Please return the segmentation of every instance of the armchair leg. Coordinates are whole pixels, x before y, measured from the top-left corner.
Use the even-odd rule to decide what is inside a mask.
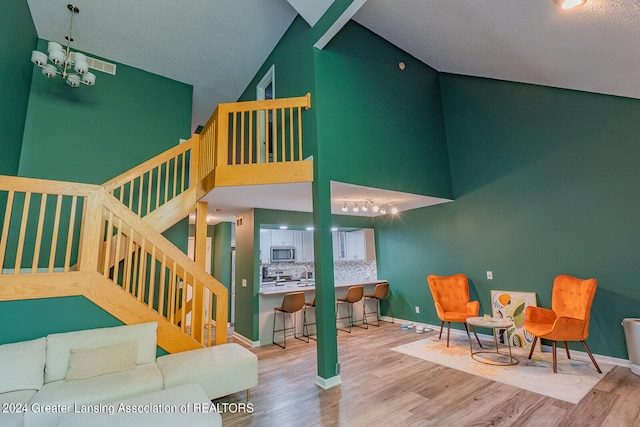
[[[596,368],[596,369],[598,373],[602,373],[602,372],[598,365],[589,348],[587,345],[586,341],[581,341],[581,342],[583,345],[592,362]]]
[[[449,347],[450,330],[450,322],[447,322],[448,329],[447,330],[447,347]]]
[[[535,335],[531,346],[530,352],[528,356],[528,359],[531,359],[533,352],[535,348],[536,342],[537,344],[538,337],[536,336]]]
[[[443,327],[445,322],[443,321],[442,320],[441,325],[439,337],[439,339],[441,339],[443,330]]]
[[[568,360],[569,359],[571,359],[567,341],[564,341],[564,344]]]
[[[553,372],[556,373],[557,373],[557,364],[556,345],[557,347],[556,341],[552,341],[553,362]]]

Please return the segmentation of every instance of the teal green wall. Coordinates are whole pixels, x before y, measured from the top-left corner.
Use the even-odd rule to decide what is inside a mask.
[[[98,328],[121,326],[123,323],[85,298],[77,295],[77,297],[68,297],[2,302],[0,312],[0,345],[10,343],[35,339],[54,333],[59,333]],[[168,353],[158,346],[157,357]]]
[[[179,138],[190,138],[192,86],[119,64],[116,76],[97,72],[97,84],[92,87],[69,88],[62,80],[47,80],[29,60],[36,43],[39,49],[46,50],[46,41],[37,39],[26,1],[11,0],[0,17],[0,48],[0,69],[3,77],[11,75],[0,84],[0,134],[2,149],[0,160],[0,174],[6,174],[90,183],[101,183],[178,143]],[[122,324],[84,297],[0,302],[0,343],[45,336],[49,333]],[[188,221],[184,219],[163,234],[182,250],[187,252]]]
[[[480,300],[482,311],[490,312],[489,294],[491,289],[536,291],[539,305],[549,307],[553,278],[559,274],[598,278],[598,287],[592,311],[589,345],[595,353],[626,358],[626,346],[620,322],[622,318],[640,316],[640,288],[637,284],[638,274],[634,257],[640,250],[640,232],[634,213],[640,210],[639,164],[640,101],[625,98],[484,79],[443,74],[441,80],[455,202],[406,212],[397,220],[376,221],[379,273],[391,283],[393,311],[400,318],[439,324],[426,281],[427,274],[446,275],[461,272],[470,276],[472,296]],[[494,281],[486,280],[486,270],[493,271]],[[415,315],[414,305],[421,305],[421,315]]]
[[[33,66],[33,76],[19,170],[21,176],[100,184],[130,168],[179,143],[180,138],[186,139],[190,137],[192,94],[191,86],[117,63],[117,76],[97,72],[96,86],[71,88],[61,79],[48,79],[41,74],[38,67]],[[46,51],[46,41],[39,39],[38,48]]]
[[[23,0],[7,0],[3,4],[0,16],[0,77],[0,132],[0,175],[14,175],[18,174],[18,169],[31,82],[33,65],[30,61],[31,51],[36,46],[37,36],[27,3]]]
[[[69,297],[2,302],[0,306],[0,344],[22,341],[38,338],[51,333],[55,333],[102,327],[119,326],[123,323],[85,298],[77,295],[77,297]]]
[[[229,291],[229,295],[231,295],[231,264],[232,266],[231,252],[232,222],[223,222],[207,228],[212,232],[212,275],[225,286]],[[230,316],[231,304],[231,297],[228,300],[228,312]]]
[[[440,95],[438,72],[356,23],[350,21],[324,50],[315,52],[317,100],[318,140],[322,150],[320,164],[332,180],[406,192],[448,198],[452,196],[448,157]],[[407,66],[403,72],[397,64],[402,61]]]

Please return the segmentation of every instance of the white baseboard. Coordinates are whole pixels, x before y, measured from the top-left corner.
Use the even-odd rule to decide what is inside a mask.
[[[341,380],[340,375],[337,375],[326,379],[316,375],[316,379],[315,384],[322,388],[322,389],[326,390],[341,384]]]
[[[261,347],[260,346],[260,341],[253,341],[234,331],[232,335],[233,338],[253,348]]]
[[[606,363],[629,368],[631,367],[631,363],[629,360],[603,355],[593,354],[593,355],[597,362]],[[396,322],[400,324],[407,323],[432,329],[439,332],[440,326],[414,322],[407,320],[395,318]],[[579,360],[590,361],[587,353],[583,351],[573,350],[572,348],[571,353],[573,359],[574,357]],[[466,336],[466,332],[463,330],[451,328],[451,335],[457,335]],[[478,333],[478,336],[483,339],[492,340],[494,336],[485,334]],[[543,351],[551,352],[552,347],[548,345],[543,345],[542,347]]]

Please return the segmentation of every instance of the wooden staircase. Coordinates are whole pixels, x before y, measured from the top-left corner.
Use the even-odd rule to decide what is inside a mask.
[[[303,159],[302,132],[302,111],[310,108],[310,95],[303,97],[219,105],[201,133],[116,177],[102,185],[95,185],[5,176],[0,176],[0,286],[0,301],[82,295],[126,324],[158,321],[158,345],[170,353],[226,342],[229,295],[225,287],[160,234],[192,212],[201,198],[217,186],[250,185],[272,183],[309,182],[313,179],[312,161]]]

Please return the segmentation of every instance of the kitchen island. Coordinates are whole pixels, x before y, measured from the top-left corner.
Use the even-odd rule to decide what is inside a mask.
[[[272,344],[272,339],[274,308],[281,305],[285,294],[292,292],[305,292],[305,301],[312,302],[315,296],[315,284],[313,280],[309,280],[307,284],[303,281],[295,281],[279,282],[277,286],[275,282],[267,282],[262,284],[259,294],[259,346]],[[386,283],[386,280],[373,280],[361,282],[335,282],[335,289],[336,298],[345,297],[348,287],[359,285],[364,285],[364,294],[369,294],[373,292],[376,284]],[[303,323],[302,310],[296,316],[296,324],[298,337],[302,335],[302,329]],[[356,319],[362,319],[362,305],[358,303],[354,305],[354,315]],[[341,307],[341,316],[346,316],[346,307]],[[278,316],[278,323],[277,328],[280,328],[281,316]],[[315,313],[312,313],[310,319],[315,319]],[[281,334],[275,338],[281,340]],[[312,329],[311,333],[315,333],[315,329]],[[369,306],[368,311],[373,309]],[[288,320],[287,326],[290,325]]]

